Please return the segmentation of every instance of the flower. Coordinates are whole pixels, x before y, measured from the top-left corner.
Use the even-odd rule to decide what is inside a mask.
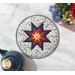
[[[75,22],[71,21],[70,20],[70,24],[73,24]]]
[[[71,8],[74,8],[75,4],[74,6],[74,3],[71,3]]]
[[[58,11],[58,9],[55,4],[54,6],[51,5],[49,9],[50,12],[53,13],[57,13]]]
[[[55,22],[66,23],[69,25],[70,24],[75,24],[75,3],[57,3],[53,6],[50,6],[49,10],[52,14],[53,16],[52,17]]]
[[[52,6],[53,8],[52,4],[49,9],[50,13],[52,10]]]
[[[69,16],[70,20],[73,20],[75,18],[73,16]]]
[[[74,11],[69,11],[69,14],[72,14],[73,12]]]
[[[67,4],[66,3],[62,3],[62,8],[66,8],[67,6]]]
[[[63,20],[66,20],[66,17],[63,17]]]
[[[71,5],[71,3],[67,3],[67,5]]]
[[[61,19],[61,15],[57,15],[55,14],[53,15],[53,19],[55,22],[59,22]]]
[[[73,3],[71,3],[71,8],[69,10],[69,16],[70,20],[74,20],[75,18],[75,4]]]
[[[64,7],[64,10],[66,10],[70,7],[66,4],[68,3],[62,3],[62,8],[61,6],[62,10]]]
[[[62,21],[59,21],[59,23],[62,23]]]

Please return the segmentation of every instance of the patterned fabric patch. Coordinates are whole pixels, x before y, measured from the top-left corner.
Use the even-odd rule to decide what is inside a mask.
[[[23,20],[20,24],[17,29],[16,38],[17,43],[18,45],[21,50],[22,51],[28,56],[34,58],[41,58],[47,56],[53,52],[56,48],[58,44],[59,40],[59,35],[58,30],[56,26],[49,18],[42,15],[32,15],[34,16],[30,16]]]

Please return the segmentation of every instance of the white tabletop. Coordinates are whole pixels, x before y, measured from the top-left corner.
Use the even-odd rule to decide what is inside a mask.
[[[49,3],[45,3],[41,4],[40,2],[40,4],[36,3],[35,5],[35,3],[25,4],[24,3],[22,4],[18,3],[20,4],[10,4],[6,3],[8,4],[0,4],[0,47],[1,49],[14,50],[21,52],[17,45],[16,40],[16,30],[20,22],[27,17],[31,15],[34,15],[39,14],[44,15],[50,18],[51,19],[52,19],[51,14],[49,11],[49,6],[53,4]],[[59,44],[57,48],[54,53],[53,53],[47,57],[40,59],[33,59],[26,56],[25,57],[26,63],[25,67],[25,71],[58,71],[62,70],[60,71],[71,70],[75,70],[75,66],[74,68],[75,64],[75,31],[73,30],[75,27],[75,26],[65,27],[61,26],[57,24],[56,24],[59,30],[60,34],[60,39]],[[2,57],[0,54],[0,61]],[[0,66],[0,70],[2,70],[1,68]],[[0,64],[1,66],[1,62]]]

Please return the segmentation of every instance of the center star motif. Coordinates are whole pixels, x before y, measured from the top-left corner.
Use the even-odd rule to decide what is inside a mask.
[[[50,32],[52,31],[50,30],[43,30],[43,23],[38,27],[36,27],[31,21],[31,31],[28,31],[24,30],[24,31],[29,37],[25,40],[22,42],[31,42],[32,43],[31,46],[31,51],[37,44],[43,51],[43,42],[52,42],[45,36]]]
[[[41,37],[41,35],[40,34],[35,32],[35,34],[33,34],[33,40],[34,38],[36,42],[38,39],[38,42]]]

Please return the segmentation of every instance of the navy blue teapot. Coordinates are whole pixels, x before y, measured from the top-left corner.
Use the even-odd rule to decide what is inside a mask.
[[[23,71],[23,68],[25,64],[25,58],[24,57],[20,52],[16,51],[9,51],[0,49],[0,52],[3,57],[2,56],[1,62],[1,66],[4,71]]]

